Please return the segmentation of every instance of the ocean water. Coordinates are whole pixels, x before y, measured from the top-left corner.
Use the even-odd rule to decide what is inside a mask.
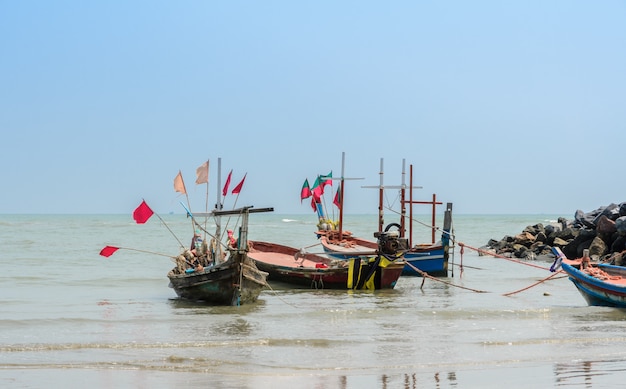
[[[394,290],[372,292],[295,289],[279,284],[261,293],[258,303],[236,307],[214,307],[177,300],[166,275],[173,264],[168,256],[177,254],[180,245],[188,245],[194,230],[184,215],[161,215],[163,222],[154,216],[144,225],[136,225],[130,215],[1,215],[0,220],[0,313],[0,386],[15,388],[205,388],[446,388],[605,388],[621,386],[626,378],[626,311],[612,308],[588,307],[571,282],[563,275],[525,289],[551,275],[545,262],[522,263],[478,255],[474,249],[494,239],[521,232],[527,225],[552,221],[563,215],[454,215],[453,221],[456,245],[449,277],[436,280],[402,276]],[[250,239],[274,241],[314,252],[318,249],[313,215],[250,214]],[[376,215],[344,215],[344,228],[370,238],[376,228]],[[414,243],[430,240],[430,230],[417,223]],[[97,254],[106,244],[123,248],[107,259]],[[235,226],[234,218],[226,228]],[[459,243],[466,244],[462,254]]]

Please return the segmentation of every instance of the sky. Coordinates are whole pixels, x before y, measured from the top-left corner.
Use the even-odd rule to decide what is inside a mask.
[[[385,186],[401,184],[403,159],[413,171],[414,199],[453,202],[455,214],[557,214],[570,217],[579,209],[587,212],[609,204],[626,201],[622,152],[626,137],[626,2],[620,1],[314,1],[157,1],[0,0],[0,214],[129,214],[144,199],[158,213],[181,212],[186,197],[174,191],[173,179],[181,171],[193,210],[205,207],[207,187],[194,184],[196,167],[210,160],[209,203],[215,203],[220,158],[222,183],[232,169],[232,186],[248,175],[240,195],[227,194],[224,206],[273,207],[278,214],[312,214],[309,202],[299,199],[303,181],[332,171],[334,177],[361,178],[345,182],[344,213],[377,213],[378,192],[362,187],[379,185],[382,158]],[[392,204],[398,191],[386,190],[386,204]]]

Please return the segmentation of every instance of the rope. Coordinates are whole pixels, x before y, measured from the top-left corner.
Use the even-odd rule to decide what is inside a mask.
[[[284,303],[291,306],[295,308],[300,308],[299,306],[292,304],[288,302],[281,298],[277,293],[266,280],[265,282],[265,286],[267,286],[270,290],[270,291],[274,293],[275,297],[276,297]]]
[[[415,271],[420,274],[423,278],[422,284],[420,288],[421,289],[422,289],[426,278],[440,282],[445,284],[451,286],[471,291],[478,293],[489,293],[489,292],[482,290],[474,289],[454,284],[450,282],[434,277],[423,271],[411,264],[406,261],[402,261],[410,267]]]
[[[503,296],[510,296],[517,293],[527,290],[535,286],[540,284],[553,278],[557,275],[565,272],[561,271],[555,272],[553,273],[549,276],[531,285],[524,288],[520,289],[519,290],[503,294]],[[565,276],[561,277],[559,278],[564,278]]]
[[[463,247],[467,247],[480,253],[490,255],[497,258],[504,259],[512,262],[545,270],[550,270],[549,267],[545,267],[522,261],[499,255],[489,251],[473,247],[465,244],[461,242],[458,242],[459,246],[461,246],[461,250],[463,250]]]

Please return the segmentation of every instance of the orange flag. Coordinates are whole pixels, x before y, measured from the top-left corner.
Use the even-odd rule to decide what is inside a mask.
[[[181,171],[179,169],[179,172],[175,178],[174,181],[174,188],[176,192],[179,192],[186,195],[186,191]]]
[[[197,184],[198,184],[208,183],[208,177],[209,161],[207,161],[197,168],[196,172],[197,178],[195,182]]]

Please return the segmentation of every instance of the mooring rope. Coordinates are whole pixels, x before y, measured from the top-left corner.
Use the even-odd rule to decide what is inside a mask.
[[[472,291],[478,293],[489,293],[488,291],[480,290],[466,287],[462,286],[434,277],[423,271],[419,269],[405,260],[404,263],[410,267],[415,271],[420,274],[423,278],[422,284],[419,289],[422,289],[426,278],[440,282],[450,286]]]
[[[458,243],[461,248],[461,259],[462,261],[463,247],[465,247],[474,250],[480,253],[486,254],[494,257],[507,260],[512,262],[545,270],[550,270],[550,267],[545,267],[530,263],[503,256],[490,251],[477,248],[467,245],[464,243],[460,242]]]
[[[516,294],[529,289],[542,283],[554,278],[561,273],[565,273],[562,271],[558,271],[553,273],[549,276],[541,280],[540,280],[533,284],[521,289],[511,292],[503,294],[503,296],[510,296],[514,294]],[[559,278],[563,278],[566,276],[561,276],[563,277],[559,277]]]

